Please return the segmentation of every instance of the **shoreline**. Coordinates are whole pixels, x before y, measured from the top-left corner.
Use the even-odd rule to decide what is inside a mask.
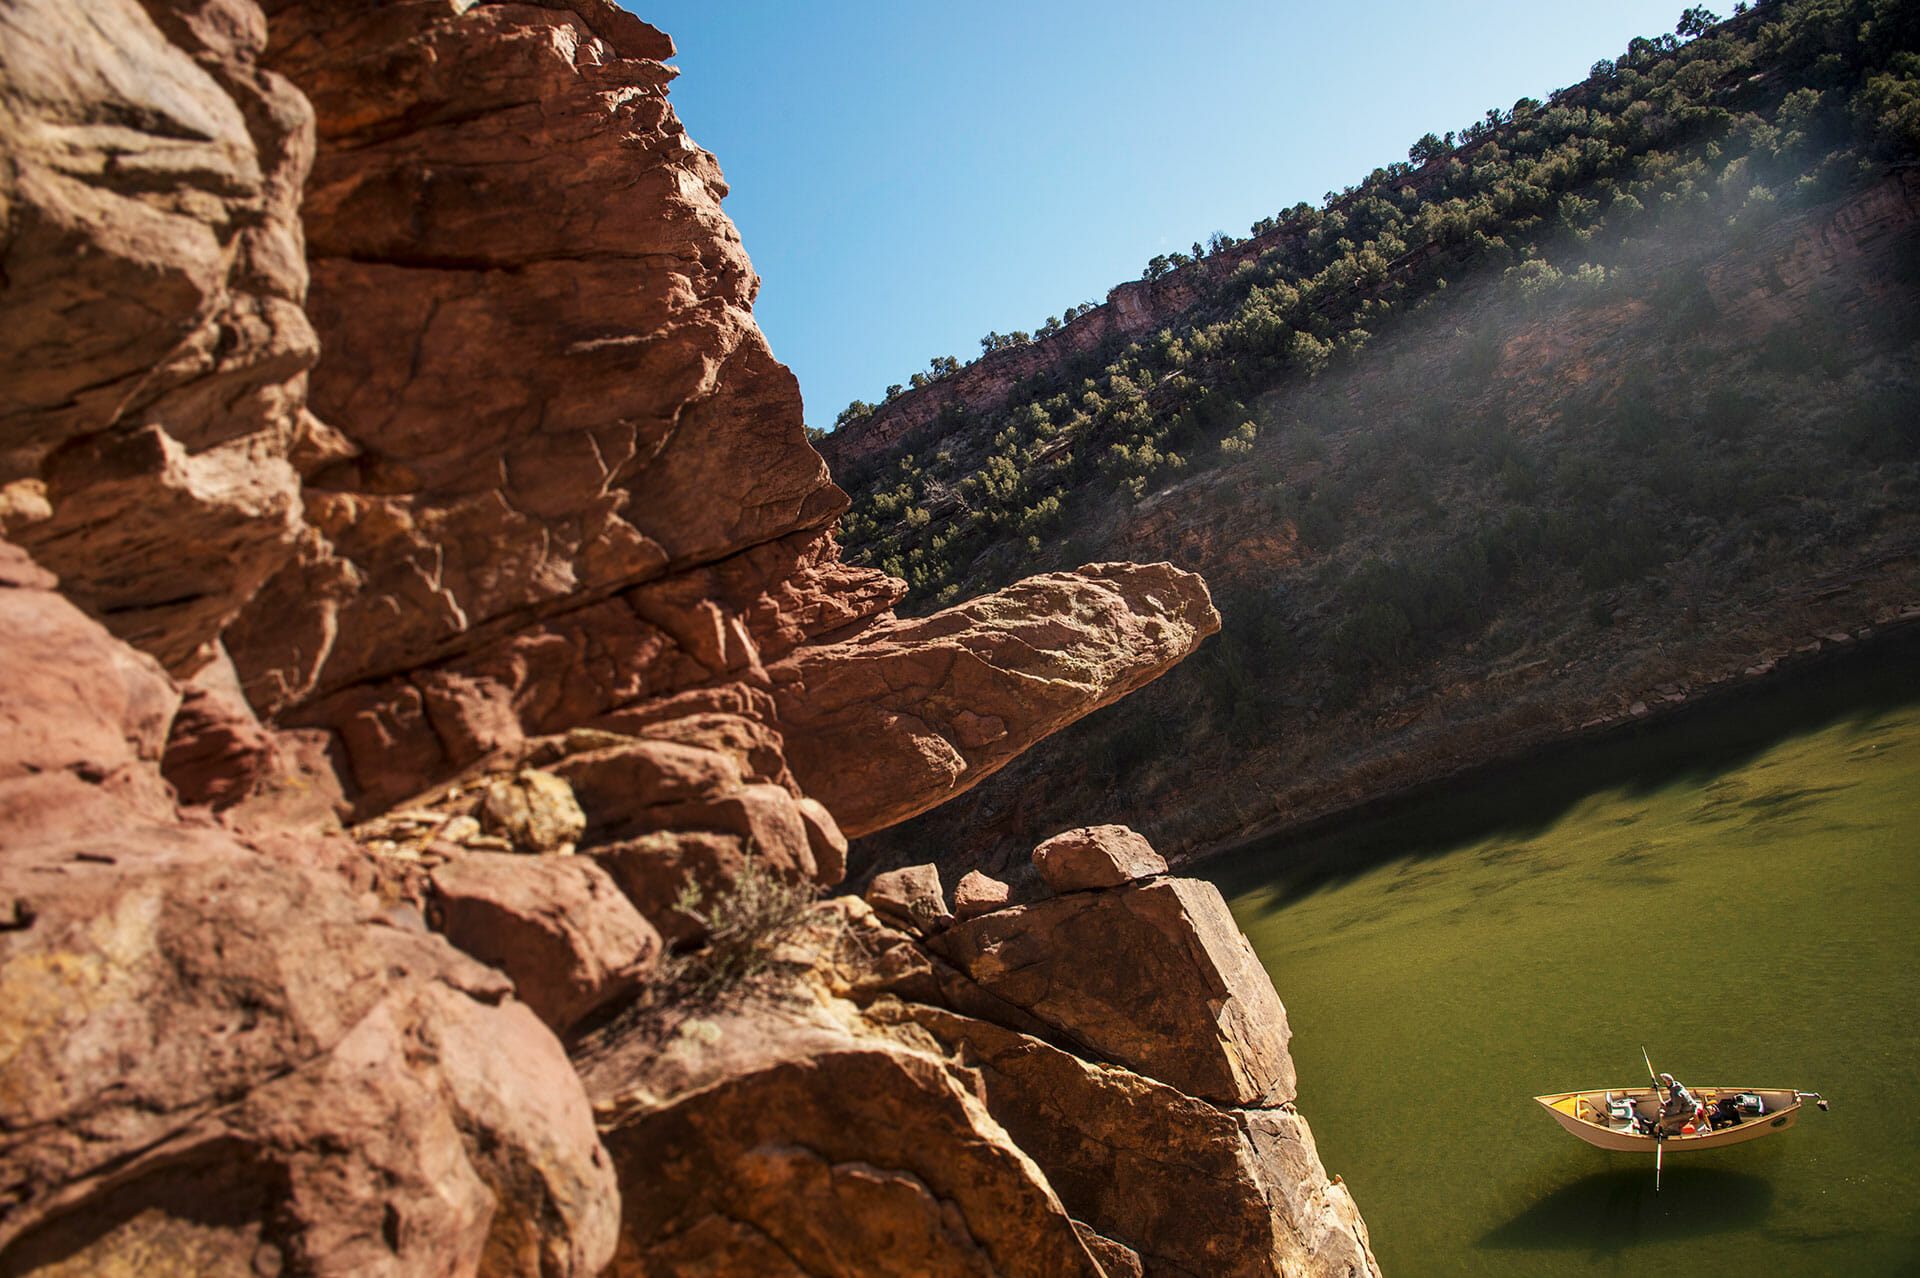
[[[1630,710],[1516,744],[1511,750],[1377,793],[1359,802],[1297,820],[1283,821],[1237,835],[1215,846],[1169,859],[1182,868],[1216,865],[1274,843],[1312,841],[1342,829],[1392,817],[1449,797],[1563,766],[1569,757],[1588,752],[1620,751],[1637,742],[1722,718],[1748,717],[1771,701],[1813,694],[1821,681],[1857,678],[1884,669],[1888,674],[1906,673],[1920,698],[1920,608],[1907,608],[1895,620],[1859,626],[1838,643],[1838,631],[1776,657],[1765,658],[1741,672],[1689,691],[1683,698],[1656,704],[1635,699]],[[1809,727],[1845,714],[1840,708],[1817,713],[1810,704],[1797,715]],[[1792,730],[1777,728],[1730,737],[1722,749],[1763,737],[1777,738]],[[1601,769],[1592,785],[1603,786],[1611,773]],[[1617,766],[1612,773],[1628,773],[1632,769]]]

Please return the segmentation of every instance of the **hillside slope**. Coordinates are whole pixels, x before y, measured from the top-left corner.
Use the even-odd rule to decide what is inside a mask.
[[[1520,102],[1460,139],[1424,139],[1415,163],[1380,171],[1324,210],[1294,209],[1256,237],[1113,298],[1187,279],[1189,300],[1150,334],[1076,349],[1066,333],[987,359],[840,430],[824,448],[855,503],[841,526],[855,557],[909,578],[908,610],[1036,566],[1111,558],[1166,559],[1206,574],[1222,606],[1223,633],[1168,683],[1065,734],[972,797],[855,849],[863,865],[956,830],[987,831],[1004,853],[1079,810],[1134,823],[1174,853],[1193,853],[1623,717],[1653,713],[1815,645],[1896,620],[1920,595],[1914,297],[1920,278],[1920,81],[1912,18],[1894,5],[1806,0],[1762,5],[1686,43],[1643,41],[1549,103]],[[1019,376],[983,393],[987,370],[1018,358]]]

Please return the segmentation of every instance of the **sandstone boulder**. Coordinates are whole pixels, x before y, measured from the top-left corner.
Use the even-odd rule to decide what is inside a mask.
[[[924,864],[886,872],[876,877],[864,894],[864,901],[897,925],[922,934],[939,931],[952,924],[954,917],[947,907],[936,865]]]
[[[826,805],[853,838],[905,819],[973,786],[1043,737],[1160,676],[1220,626],[1202,579],[1167,565],[1103,564],[1038,576],[922,619],[874,623],[843,643],[803,646],[769,669],[790,762],[803,788]]]
[[[1011,891],[1008,885],[976,870],[969,872],[961,878],[955,889],[953,911],[956,917],[963,920],[973,918],[1005,908],[1011,903]]]
[[[682,1020],[661,1033],[589,1045],[579,1059],[624,1193],[620,1243],[611,1274],[667,1272],[882,1275],[1099,1275],[1101,1271],[1035,1165],[1015,1147],[977,1098],[972,1078],[937,1052],[852,1028],[843,1016],[738,1003]]]
[[[718,818],[719,826],[754,841],[755,848],[802,869],[811,857],[811,877],[826,886],[844,876],[847,842],[824,805],[797,792],[778,752],[778,737],[765,727],[740,719],[733,734],[718,732],[725,720],[717,716],[671,719],[641,729],[654,735],[644,739],[583,730],[567,736],[590,748],[568,754],[551,765],[552,772],[570,781],[587,817],[586,843],[593,845],[612,843],[671,824],[686,824],[690,812],[711,824],[717,811],[739,812],[738,818]],[[783,789],[791,796],[791,817],[786,802],[771,793]],[[686,740],[671,735],[684,730]]]
[[[1096,1058],[1114,1062],[1202,1099],[1233,1106],[1282,1104],[1295,1094],[1285,1010],[1215,887],[1194,879],[1164,880],[1050,899],[961,922],[928,944],[991,993],[1023,1008]]]
[[[980,1072],[986,1106],[1024,1152],[1035,1160],[1073,1217],[1136,1252],[1145,1273],[1197,1273],[1222,1278],[1279,1278],[1282,1274],[1376,1274],[1364,1227],[1343,1188],[1330,1182],[1301,1120],[1287,1111],[1220,1109],[1130,1071],[1089,1063],[1027,1035],[932,1008],[903,1006],[889,1014],[911,1018]]]
[[[744,783],[741,769],[734,755],[700,746],[673,741],[611,736],[610,743],[562,757],[550,769],[570,784],[587,818],[586,832],[597,842],[648,825],[644,813],[665,804],[708,801],[739,790]]]
[[[554,1032],[563,1034],[595,1009],[636,989],[657,963],[662,945],[660,936],[634,908],[606,872],[586,857],[528,858],[506,854],[475,852],[459,856],[431,870],[435,928],[466,953],[508,974],[518,995]]]
[[[56,1255],[100,1273],[164,1254],[201,1257],[187,1266],[264,1256],[320,1274],[407,1273],[443,1264],[470,1269],[509,1235],[549,1273],[592,1273],[611,1245],[614,1190],[577,1084],[554,1037],[506,993],[505,981],[428,936],[383,926],[326,880],[245,851],[215,832],[123,821],[110,829],[12,850],[0,874],[0,895],[20,902],[31,925],[0,934],[0,1021],[15,1049],[0,1068],[0,1190],[14,1206],[0,1226],[0,1268],[21,1273]]]
[[[0,787],[0,1043],[0,1202],[0,1272],[30,1272],[60,1260],[70,1272],[229,1272],[238,1267],[335,1275],[486,1269],[496,1272],[594,1273],[611,1251],[616,1195],[584,1095],[555,1037],[510,995],[505,979],[424,932],[394,926],[332,870],[350,853],[335,841],[291,834],[251,843],[176,811],[157,769],[177,693],[151,658],[135,653],[47,589],[51,581],[10,549],[0,549]]]
[[[796,808],[801,818],[816,865],[815,879],[820,885],[829,886],[839,883],[845,877],[849,844],[830,811],[816,799],[803,795],[796,800]]]
[[[1102,825],[1068,831],[1044,841],[1033,850],[1032,858],[1044,881],[1056,893],[1113,887],[1168,872],[1167,864],[1142,835],[1123,825]]]

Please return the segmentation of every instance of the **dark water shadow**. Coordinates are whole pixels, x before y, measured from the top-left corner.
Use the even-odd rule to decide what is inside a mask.
[[[1192,868],[1232,898],[1257,889],[1272,889],[1268,910],[1360,875],[1389,860],[1443,854],[1461,845],[1500,838],[1518,843],[1538,836],[1590,795],[1609,789],[1647,795],[1679,783],[1702,785],[1744,766],[1787,739],[1856,719],[1867,735],[1876,717],[1920,702],[1920,627],[1913,628],[1795,672],[1791,678],[1738,688],[1648,723],[1634,722],[1603,734],[1532,751],[1524,757],[1490,764],[1231,849]],[[1742,795],[1739,810],[1748,819],[1776,816],[1810,796],[1790,787],[1777,795]]]
[[[1606,1255],[1651,1242],[1685,1241],[1733,1231],[1748,1231],[1764,1226],[1774,1205],[1774,1186],[1768,1178],[1724,1169],[1679,1166],[1665,1168],[1656,1192],[1654,1167],[1650,1158],[1645,1166],[1599,1172],[1556,1189],[1476,1240],[1475,1247],[1502,1250],[1577,1250]]]

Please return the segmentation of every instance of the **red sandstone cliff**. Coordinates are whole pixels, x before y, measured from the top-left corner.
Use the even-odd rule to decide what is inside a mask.
[[[1105,564],[1034,579],[913,623],[892,617],[901,583],[840,562],[829,528],[845,503],[801,429],[798,390],[751,320],[756,277],[720,204],[726,185],[668,107],[670,40],[606,0],[511,4],[165,0],[0,2],[0,647],[0,1267],[10,1273],[1371,1272],[1363,1225],[1294,1112],[1284,1013],[1214,893],[1148,872],[991,910],[945,933],[919,912],[885,922],[859,902],[807,903],[843,874],[846,834],[883,827],[968,789],[1045,735],[1157,677],[1219,626],[1202,580],[1168,565]],[[1073,999],[1039,1004],[1000,982],[991,954],[1012,945],[1049,964]],[[1111,949],[1051,942],[1055,929],[1120,938]],[[1169,1068],[1192,1050],[1227,1063],[1205,1076]],[[1158,936],[1175,958],[1143,968]]]

